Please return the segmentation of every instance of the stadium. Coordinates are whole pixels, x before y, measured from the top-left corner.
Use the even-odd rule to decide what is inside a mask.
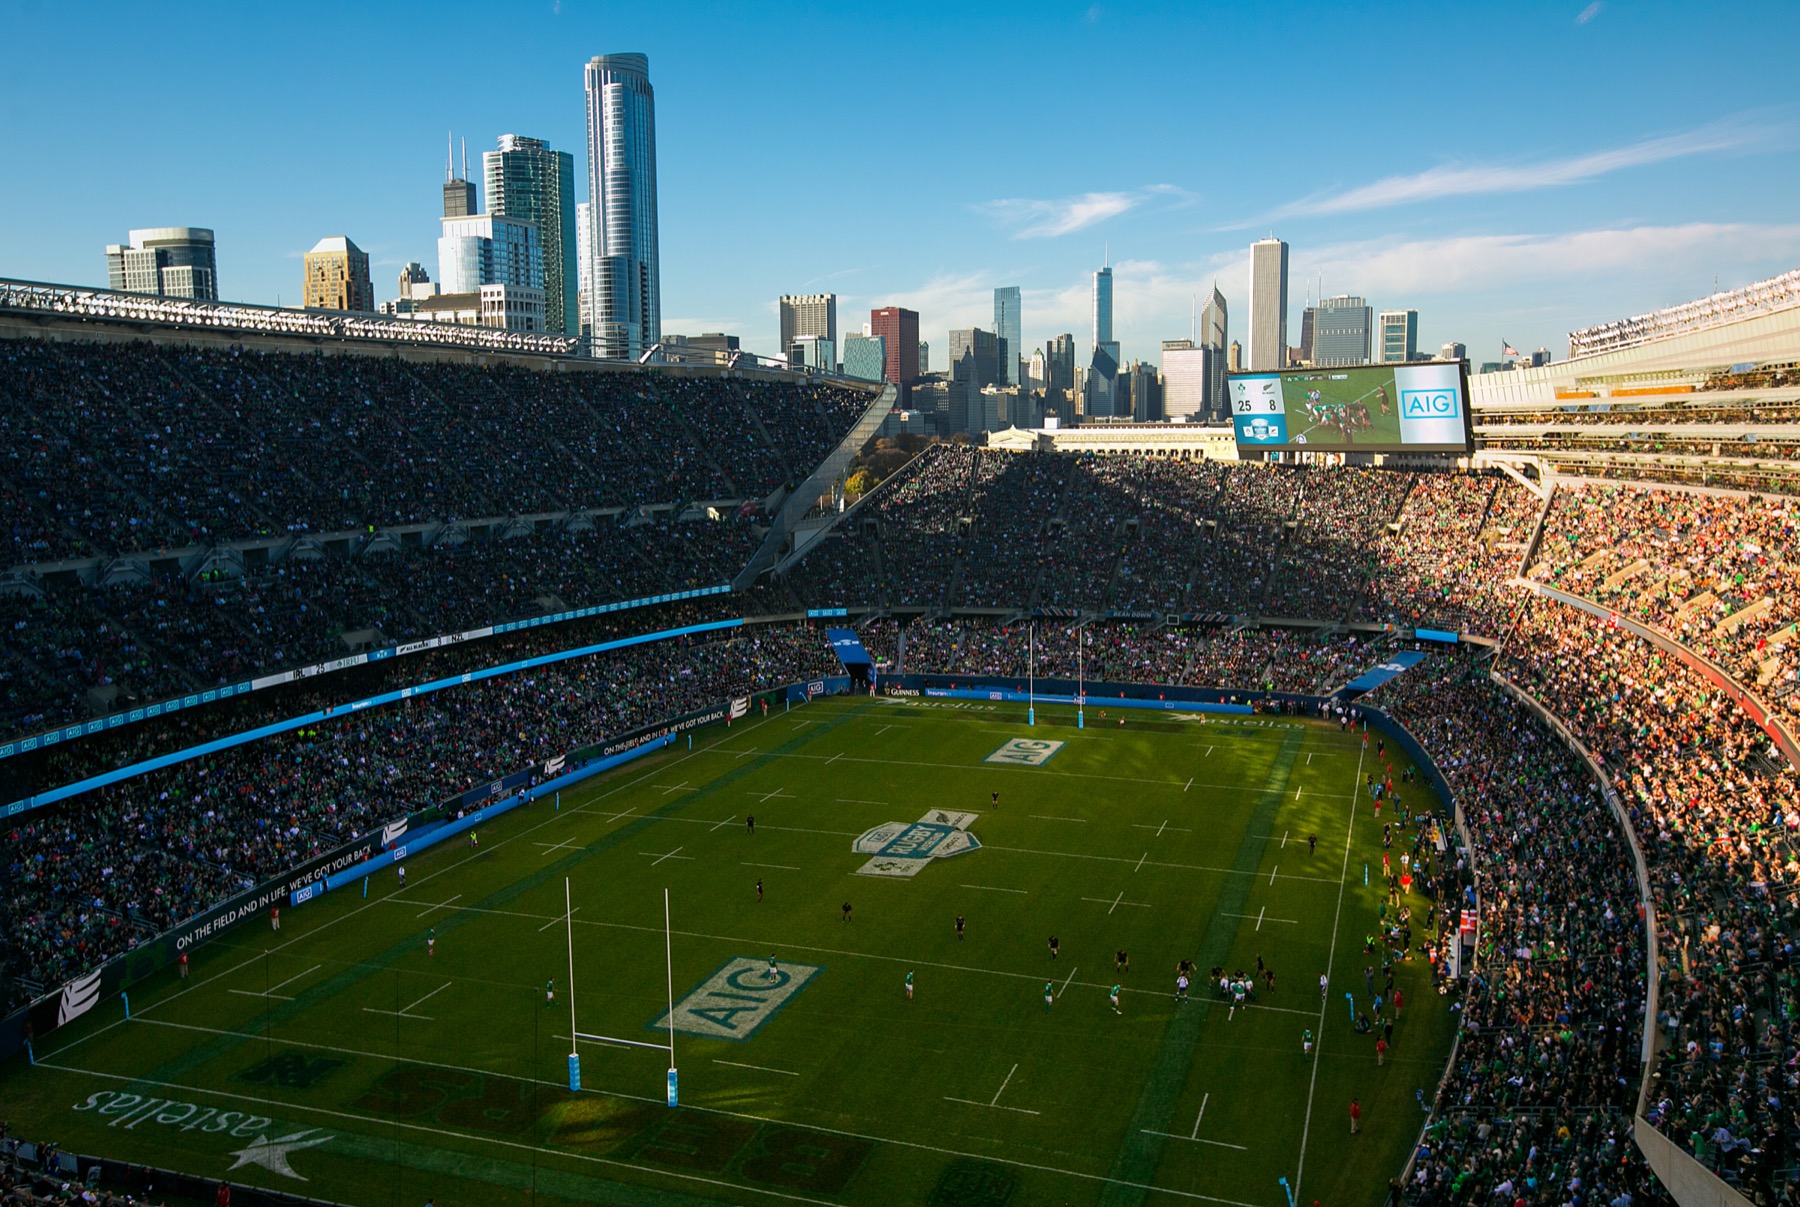
[[[0,781],[7,867],[0,907],[0,1103],[16,1158],[172,1202],[207,1201],[227,1181],[241,1203],[1165,1203],[1786,1202],[1796,1195],[1796,851],[1800,519],[1794,367],[1800,312],[1792,275],[1573,336],[1569,362],[1471,378],[1474,451],[1433,456],[1344,451],[1237,461],[1165,429],[1011,431],[977,446],[931,443],[849,506],[826,505],[896,403],[892,388],[762,369],[593,362],[548,339],[0,282],[0,415],[7,453]]]

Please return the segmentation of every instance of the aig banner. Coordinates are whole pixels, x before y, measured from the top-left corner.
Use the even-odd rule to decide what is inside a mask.
[[[1454,362],[1395,366],[1394,373],[1397,392],[1401,440],[1404,445],[1455,445],[1465,441],[1465,401],[1462,396],[1461,367]]]

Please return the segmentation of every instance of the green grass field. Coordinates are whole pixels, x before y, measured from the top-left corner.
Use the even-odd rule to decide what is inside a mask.
[[[1363,936],[1376,928],[1382,830],[1357,790],[1376,753],[1333,725],[1278,718],[1154,719],[1045,709],[1028,729],[1018,706],[842,698],[710,731],[494,823],[475,849],[456,839],[411,859],[404,888],[391,870],[296,909],[198,947],[188,981],[170,971],[132,989],[130,1021],[113,999],[0,1071],[0,1099],[16,1133],[88,1151],[364,1205],[763,1202],[1002,1204],[1223,1202],[1281,1207],[1285,1176],[1303,1203],[1380,1204],[1423,1120],[1414,1091],[1432,1092],[1453,1032],[1422,959],[1396,969],[1407,1000],[1385,1068],[1349,1022],[1346,991],[1365,1009]],[[970,810],[981,849],[935,860],[909,879],[862,875],[856,837],[883,822],[911,822],[934,810]],[[572,899],[578,1031],[651,1045],[666,1042],[665,888],[672,906],[673,994],[714,1023],[747,1038],[676,1037],[681,1107],[664,1106],[667,1050],[582,1042],[582,1093],[567,1092],[570,1033],[565,877]],[[1259,953],[1278,976],[1275,992],[1235,1009],[1206,980],[1212,965],[1253,970]],[[1015,737],[1065,743],[1040,767],[984,761]],[[1200,966],[1191,1001],[1174,1001],[1174,965],[1184,955]],[[1362,1135],[1348,1134],[1352,1095],[1364,1108]],[[1320,1038],[1311,1060],[1300,1051],[1305,1028]],[[1117,1016],[1106,991],[1123,984]]]
[[[1354,445],[1398,445],[1401,441],[1397,388],[1392,371],[1379,374],[1367,372],[1346,375],[1342,370],[1321,369],[1282,377],[1283,392],[1290,442],[1303,433],[1309,445],[1328,447],[1346,447]],[[1359,402],[1367,408],[1370,426],[1354,431],[1352,441],[1346,442],[1341,432],[1307,416],[1308,393],[1316,390],[1320,394],[1319,403],[1331,406],[1349,406]],[[1374,388],[1378,385],[1385,390],[1388,398],[1388,413],[1384,415]]]

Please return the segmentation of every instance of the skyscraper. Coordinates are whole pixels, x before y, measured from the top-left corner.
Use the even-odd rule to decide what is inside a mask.
[[[1228,415],[1226,384],[1228,333],[1228,315],[1226,301],[1215,282],[1211,295],[1200,313],[1198,336],[1201,348],[1205,354],[1203,412],[1212,417],[1224,417]]]
[[[1072,333],[1065,333],[1057,336],[1047,343],[1045,351],[1045,385],[1047,391],[1060,391],[1066,394],[1073,390],[1076,359],[1075,347]]]
[[[908,402],[910,386],[918,379],[921,345],[918,338],[919,316],[917,312],[897,307],[887,307],[871,311],[871,333],[884,339],[886,365],[883,379],[898,386],[899,402],[903,407]]]
[[[1016,286],[996,288],[994,292],[994,331],[1002,343],[999,350],[1000,366],[1000,384],[1021,385],[1019,365],[1023,351],[1021,309],[1021,289]]]
[[[784,295],[779,298],[780,347],[787,350],[799,336],[812,336],[837,343],[836,294],[825,293],[809,295]]]
[[[303,258],[303,308],[371,312],[376,310],[368,256],[346,236],[322,238]]]
[[[1360,296],[1341,295],[1322,299],[1316,308],[1313,331],[1311,363],[1320,367],[1338,367],[1369,363],[1373,311]]]
[[[505,133],[498,141],[498,149],[482,154],[488,213],[497,216],[537,223],[545,297],[545,330],[555,333],[579,334],[577,249],[573,159],[571,153],[551,150],[544,140]]]
[[[984,388],[998,383],[1001,344],[996,334],[976,328],[950,331],[949,336],[949,370],[953,387],[950,396],[950,430],[974,433],[984,430],[987,424],[980,393]]]
[[[1113,343],[1113,282],[1110,264],[1093,273],[1092,294],[1092,311],[1093,345],[1097,348]]]
[[[592,286],[591,276],[594,264],[594,230],[591,201],[577,203],[576,214],[578,284],[576,313],[579,329],[576,333],[585,339],[591,339],[591,306],[590,301]]]
[[[543,273],[539,232],[536,222],[480,214],[442,219],[442,234],[438,240],[440,296],[463,297],[472,294],[481,295],[482,324],[530,332],[545,331]]]
[[[1384,363],[1404,363],[1417,359],[1417,334],[1418,314],[1417,310],[1393,310],[1380,312],[1378,319],[1379,335],[1379,360]]]
[[[845,376],[870,381],[883,381],[886,363],[886,351],[884,338],[874,335],[850,334],[845,336],[842,352],[842,368]]]
[[[106,246],[110,288],[114,290],[202,300],[219,300],[213,230],[206,228],[171,227],[130,230],[128,244]]]
[[[605,357],[635,357],[660,339],[660,290],[655,138],[654,93],[648,77],[648,57],[640,52],[594,56],[585,67],[589,201],[592,207],[594,262],[590,275],[589,317],[583,321],[591,330],[594,354]]]
[[[1207,418],[1206,386],[1208,349],[1196,346],[1192,340],[1181,339],[1162,342],[1163,414],[1168,420]]]
[[[1287,309],[1288,245],[1276,238],[1254,242],[1251,251],[1249,340],[1248,354],[1250,371],[1277,370],[1283,367],[1287,354]]]

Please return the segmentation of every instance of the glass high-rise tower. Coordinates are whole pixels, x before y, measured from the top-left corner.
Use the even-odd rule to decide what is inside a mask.
[[[594,355],[614,358],[635,357],[661,340],[654,100],[646,54],[626,53],[593,57],[585,67],[588,149],[588,183],[593,253],[586,324],[591,329]]]
[[[1022,342],[1021,291],[1017,286],[997,287],[994,292],[994,327],[996,335],[1003,343],[999,351],[1000,363],[999,382],[1005,385],[1016,386],[1021,384],[1019,362],[1024,350]]]
[[[489,215],[537,223],[542,264],[542,285],[545,295],[545,330],[578,335],[580,328],[577,300],[578,284],[576,222],[572,155],[551,149],[543,140],[508,134],[500,136],[497,150],[483,153],[483,167]]]

